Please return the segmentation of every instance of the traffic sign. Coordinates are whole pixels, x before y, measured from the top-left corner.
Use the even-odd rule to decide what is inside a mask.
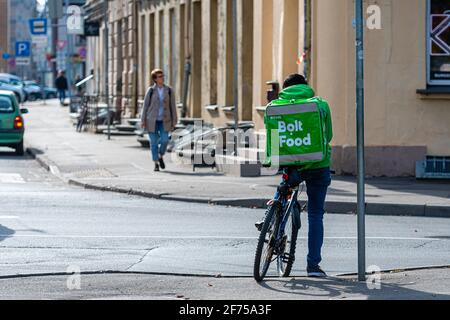
[[[33,35],[46,35],[47,33],[47,19],[41,18],[37,18],[39,19],[31,19],[29,20],[30,32]]]
[[[30,58],[28,57],[16,57],[15,61],[16,65],[19,65],[26,66],[30,65]]]
[[[6,52],[2,54],[2,58],[5,60],[8,60],[10,58],[10,54]]]
[[[57,43],[57,46],[58,50],[63,50],[66,45],[67,42],[63,40],[59,40]]]
[[[37,35],[39,36],[32,36],[32,41],[33,47],[40,48],[45,48],[48,44],[48,38],[47,36],[39,35],[41,36]]]
[[[15,53],[16,57],[29,57],[30,55],[30,47],[31,49],[30,42],[28,41],[17,41],[15,47]]]

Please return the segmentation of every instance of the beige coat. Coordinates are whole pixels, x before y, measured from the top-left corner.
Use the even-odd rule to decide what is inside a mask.
[[[154,133],[155,131],[156,123],[159,110],[159,95],[158,90],[155,85],[148,89],[145,96],[141,118],[142,123],[146,126],[143,127],[150,133]],[[169,132],[174,130],[175,126],[178,122],[176,106],[175,105],[175,99],[173,90],[170,87],[171,95],[169,95],[169,87],[164,85],[164,111],[163,122],[165,131]],[[151,102],[150,99],[150,93],[151,95]],[[152,90],[154,92],[151,94]]]

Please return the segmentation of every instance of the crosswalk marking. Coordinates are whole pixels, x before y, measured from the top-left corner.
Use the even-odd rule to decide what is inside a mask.
[[[0,173],[0,183],[8,184],[21,184],[25,183],[25,181],[20,174],[14,173]]]

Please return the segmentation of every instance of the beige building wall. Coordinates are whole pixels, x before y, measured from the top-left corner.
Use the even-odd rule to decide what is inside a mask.
[[[356,131],[354,30],[352,26],[354,0],[247,0],[239,1],[238,26],[239,120],[252,120],[258,130],[264,128],[263,119],[268,81],[277,81],[281,84],[287,75],[294,72],[303,73],[305,64],[297,62],[304,50],[305,28],[305,2],[311,2],[311,25],[310,82],[318,94],[328,100],[332,111],[334,131],[334,167],[340,173],[355,173],[355,159]],[[139,94],[143,94],[151,82],[150,71],[157,67],[165,70],[168,84],[174,87],[176,102],[182,101],[186,57],[191,56],[191,65],[187,117],[198,118],[216,126],[223,126],[234,120],[232,7],[232,0],[178,0],[141,2],[139,9],[139,45],[134,47],[133,19],[131,0],[116,0],[111,2],[118,10],[111,10],[111,72],[111,87],[117,87],[119,76],[123,77],[122,94],[131,95],[133,86],[133,63],[137,57]],[[450,120],[449,95],[418,96],[416,90],[426,88],[426,0],[367,0],[364,7],[373,4],[381,6],[382,30],[365,30],[366,137],[368,173],[374,175],[413,175],[416,161],[428,155],[450,155]]]
[[[0,30],[3,30],[0,34],[0,49],[2,53],[5,52],[9,52],[9,1],[3,0],[4,1],[0,1]],[[8,67],[7,62],[5,59],[0,59],[0,71],[2,72],[6,72],[8,71]]]
[[[385,0],[383,1],[366,1],[364,5],[377,4],[381,7],[382,23],[382,30],[365,30],[365,128],[367,164],[369,173],[375,175],[414,175],[415,160],[423,160],[425,154],[450,156],[450,97],[445,95],[421,96],[416,93],[416,89],[424,89],[426,85],[426,2],[422,0]],[[318,93],[329,101],[333,114],[335,157],[335,165],[344,172],[355,173],[355,154],[356,134],[354,30],[351,25],[354,9],[354,1],[317,0],[313,6],[313,83]]]

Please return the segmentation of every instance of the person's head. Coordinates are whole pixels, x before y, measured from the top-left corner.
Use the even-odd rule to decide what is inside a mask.
[[[152,81],[153,80],[157,85],[161,86],[164,85],[164,72],[160,69],[156,69],[151,72]]]
[[[283,89],[296,85],[308,85],[308,83],[303,75],[297,74],[290,74],[285,80],[283,84]]]
[[[64,70],[60,70],[59,72],[59,76],[64,76],[65,75],[65,71]]]

